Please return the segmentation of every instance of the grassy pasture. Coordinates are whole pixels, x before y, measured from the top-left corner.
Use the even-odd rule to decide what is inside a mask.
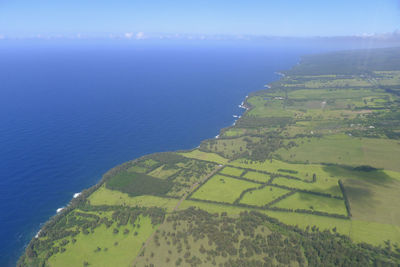
[[[262,96],[257,96],[253,97],[250,97],[247,101],[251,104],[253,108],[247,113],[244,115],[246,116],[261,117],[285,117],[292,116],[294,115],[294,111],[286,109],[283,101],[281,100],[274,100],[270,98],[266,98]]]
[[[220,172],[219,170],[219,173],[233,176],[240,177],[244,170],[240,169],[227,166],[228,167],[224,167]]]
[[[136,224],[140,223],[140,227],[136,226],[134,227],[130,224],[119,227],[115,224],[108,228],[104,225],[101,226],[95,229],[93,234],[84,235],[82,232],[75,237],[76,241],[75,243],[70,242],[65,246],[66,251],[62,253],[58,253],[49,258],[49,266],[83,266],[84,262],[89,263],[89,266],[130,266],[137,255],[143,243],[151,234],[155,230],[152,226],[150,218],[141,216],[137,219]],[[113,228],[119,228],[119,233],[115,234],[113,232]],[[126,229],[130,230],[128,234],[122,233]],[[137,235],[133,234],[137,231]],[[100,248],[99,252],[96,248]]]
[[[358,78],[359,77],[344,79],[337,78],[335,79],[321,79],[321,77],[317,77],[316,79],[312,79],[305,82],[304,85],[307,88],[335,88],[340,87],[338,88],[359,87],[369,87],[373,85],[364,79]]]
[[[367,176],[356,179],[355,178],[349,179],[344,179],[343,182],[350,202],[351,210],[354,219],[358,220],[388,224],[392,224],[400,227],[400,211],[399,207],[400,199],[400,181],[389,176],[385,177],[383,174],[380,176]]]
[[[102,205],[117,206],[121,206],[125,205],[133,207],[137,206],[144,207],[155,207],[166,208],[169,212],[175,207],[178,201],[177,199],[165,198],[154,196],[147,195],[143,196],[130,197],[127,193],[123,193],[119,191],[107,189],[105,186],[103,186],[90,195],[89,200],[91,205],[98,206]]]
[[[360,99],[364,97],[375,96],[382,96],[389,95],[382,90],[381,91],[369,89],[352,89],[346,88],[348,89],[306,89],[291,91],[288,93],[288,97],[292,99],[305,99],[309,100],[314,99],[322,100],[333,99]]]
[[[247,171],[243,177],[251,180],[261,182],[266,183],[270,180],[270,176],[268,174],[252,171]]]
[[[216,174],[212,177],[193,194],[191,198],[198,199],[216,201],[218,202],[233,203],[240,195],[244,190],[251,188],[255,188],[259,186],[259,184],[249,182]]]
[[[326,172],[323,165],[317,164],[299,164],[289,163],[282,161],[274,159],[270,160],[267,160],[263,162],[252,162],[245,159],[239,159],[229,163],[230,165],[245,168],[256,170],[264,171],[283,175],[287,175],[288,173],[279,170],[292,170],[297,172],[294,176],[304,180],[308,180],[311,181],[314,173],[316,174],[317,178],[323,178],[334,177],[331,173]]]
[[[222,136],[225,137],[235,137],[240,136],[246,133],[246,129],[234,128],[229,128],[228,130],[224,132]]]
[[[302,209],[306,210],[315,211],[325,212],[333,214],[347,215],[346,208],[343,200],[310,194],[298,192],[284,199],[273,205],[273,207],[277,207],[287,209]]]
[[[269,186],[263,187],[265,188],[250,191],[245,194],[241,200],[240,203],[257,206],[263,206],[269,203],[275,199],[291,191],[288,190],[271,186]]]
[[[369,165],[378,168],[383,168],[395,171],[400,171],[400,165],[397,156],[400,155],[400,142],[397,140],[369,138],[360,138],[350,137],[346,135],[332,135],[319,138],[314,138],[308,139],[306,138],[293,140],[299,145],[288,150],[282,148],[276,152],[285,160],[301,162],[322,163],[330,163],[343,164],[355,166],[364,165]]]
[[[246,148],[247,142],[242,139],[244,138],[236,138],[234,139],[213,139],[202,142],[200,146],[202,149],[210,152],[222,154],[225,158],[230,158],[239,153],[246,150]],[[258,138],[249,138],[254,140],[254,139],[258,140]]]
[[[165,179],[179,171],[179,168],[167,168],[166,165],[163,165],[148,173],[148,175],[158,178]]]
[[[273,179],[272,184],[278,185],[310,191],[330,194],[333,196],[337,196],[341,197],[342,193],[338,184],[338,179],[334,178],[317,178],[316,181],[317,182],[309,183],[298,180],[290,179],[282,177],[278,177],[278,178]]]
[[[181,155],[188,158],[203,160],[208,161],[215,162],[219,164],[226,164],[228,161],[228,159],[224,158],[219,155],[214,153],[204,152],[197,149],[196,149],[189,152],[185,152],[179,153]]]

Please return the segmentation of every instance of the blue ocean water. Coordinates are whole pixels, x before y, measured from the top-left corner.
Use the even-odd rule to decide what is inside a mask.
[[[277,44],[239,43],[105,43],[100,45],[91,43],[33,43],[28,44],[8,43],[0,44],[0,266],[14,266],[24,247],[37,232],[42,224],[56,213],[56,209],[66,205],[75,193],[91,186],[100,180],[102,174],[114,166],[131,159],[154,152],[194,148],[203,140],[217,135],[220,129],[234,123],[232,115],[242,113],[238,106],[249,92],[262,89],[265,84],[279,78],[274,72],[288,68],[297,63],[301,54],[324,50],[326,48]]]

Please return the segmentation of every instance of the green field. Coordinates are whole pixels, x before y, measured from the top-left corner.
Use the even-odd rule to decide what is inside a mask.
[[[251,191],[246,193],[241,200],[240,203],[257,206],[263,206],[267,204],[281,196],[286,194],[290,192],[289,190],[271,186],[267,186],[261,189]]]
[[[213,176],[192,195],[192,198],[197,199],[214,201],[218,202],[233,203],[240,195],[246,189],[258,187],[259,185],[257,184],[220,175],[216,174],[218,175]]]
[[[254,181],[265,183],[269,181],[271,177],[267,174],[253,171],[249,171],[245,173],[243,177]]]
[[[128,194],[113,190],[108,189],[104,186],[102,186],[88,198],[91,205],[98,206],[104,205],[113,206],[118,206],[125,205],[133,207],[137,206],[144,207],[156,207],[165,208],[171,211],[177,204],[178,200],[169,198],[164,198],[156,196],[151,196],[151,195],[131,197]]]
[[[294,188],[309,191],[323,193],[341,197],[342,193],[338,184],[338,180],[334,178],[317,178],[315,182],[306,182],[299,180],[290,179],[282,177],[278,177],[273,180],[271,184],[276,185],[284,186],[290,188]]]
[[[330,163],[343,164],[355,166],[364,165],[369,165],[378,168],[383,168],[395,171],[400,171],[400,165],[397,157],[400,153],[400,141],[387,139],[360,138],[350,137],[347,135],[334,135],[321,138],[299,139],[294,140],[300,145],[287,150],[283,149],[276,151],[283,159],[291,161],[307,161],[314,163]]]
[[[243,170],[241,169],[229,167],[225,167],[219,172],[222,174],[224,174],[232,176],[240,177],[243,172]]]
[[[140,226],[132,227],[132,225],[124,227],[118,227],[114,225],[109,228],[103,226],[96,228],[92,234],[88,235],[80,234],[75,237],[76,241],[73,245],[72,241],[65,246],[66,251],[55,255],[49,259],[49,264],[52,266],[83,266],[86,261],[91,266],[130,266],[137,255],[143,242],[150,236],[154,229],[151,225],[150,218],[142,217],[137,220],[137,222]],[[113,233],[115,226],[120,230],[117,234]],[[130,232],[127,234],[123,234],[126,228]]]
[[[179,171],[179,169],[177,168],[168,168],[164,165],[163,165],[154,170],[147,174],[149,175],[158,178],[165,179],[171,176]]]
[[[181,155],[185,157],[190,158],[208,161],[214,162],[220,164],[226,164],[228,161],[228,159],[224,158],[219,155],[213,153],[203,152],[199,150],[196,149],[189,152],[182,153],[178,153]]]
[[[343,200],[315,195],[306,193],[298,192],[280,201],[272,207],[277,207],[279,208],[297,210],[295,209],[306,210],[324,212],[332,214],[347,215],[345,205]]]

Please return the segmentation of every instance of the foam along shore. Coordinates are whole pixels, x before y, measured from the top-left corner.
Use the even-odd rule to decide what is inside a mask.
[[[41,234],[41,229],[40,229],[35,236],[35,238],[39,238],[40,232]]]
[[[57,214],[61,212],[63,209],[64,211],[64,207],[60,207],[62,208],[58,208],[56,211]]]
[[[80,196],[81,194],[81,192],[77,193],[76,192],[73,196],[73,198],[76,198]]]

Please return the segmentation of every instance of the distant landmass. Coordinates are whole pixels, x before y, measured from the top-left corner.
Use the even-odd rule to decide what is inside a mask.
[[[281,79],[248,96],[240,106],[246,110],[231,127],[222,129],[216,138],[203,141],[199,147],[193,150],[151,154],[125,163],[108,171],[99,183],[73,198],[68,206],[47,222],[29,244],[18,262],[18,266],[387,266],[400,265],[400,193],[400,48],[338,52],[303,57],[301,63],[283,73]]]

